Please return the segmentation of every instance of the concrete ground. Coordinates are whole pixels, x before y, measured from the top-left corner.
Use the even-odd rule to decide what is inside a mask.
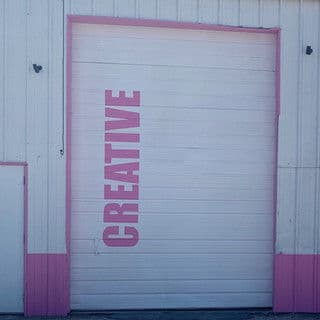
[[[113,311],[101,313],[72,313],[66,317],[35,317],[29,318],[18,315],[0,315],[0,320],[18,320],[27,319],[38,320],[42,319],[59,320],[305,320],[320,320],[320,314],[275,314],[269,310],[163,310],[159,311]]]

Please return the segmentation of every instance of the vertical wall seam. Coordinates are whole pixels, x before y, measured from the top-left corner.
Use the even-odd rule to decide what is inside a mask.
[[[242,7],[241,4],[241,0],[238,0],[238,13],[237,18],[238,20],[237,24],[238,26],[242,26],[242,20],[241,22],[242,17],[241,12],[242,8],[241,10]]]
[[[159,0],[156,0],[156,19],[159,19]]]
[[[259,27],[262,27],[263,26],[263,22],[262,7],[262,0],[259,0],[258,6],[259,16]]]
[[[180,21],[181,16],[180,13],[180,7],[179,0],[177,0],[175,1],[176,9],[176,20],[179,21]]]
[[[197,16],[196,20],[199,24],[200,20],[200,0],[197,0]]]
[[[278,19],[280,28],[282,25],[282,16],[283,4],[283,0],[278,0],[278,4],[279,14]]]
[[[117,17],[118,17],[118,10],[117,1],[115,0],[113,1],[114,7],[113,6],[114,12],[114,16]]]
[[[140,18],[140,12],[139,7],[140,9],[140,4],[139,0],[135,0],[135,16],[136,18]]]

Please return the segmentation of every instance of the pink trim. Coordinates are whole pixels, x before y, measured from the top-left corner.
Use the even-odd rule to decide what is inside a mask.
[[[277,198],[277,170],[278,148],[278,116],[280,113],[280,49],[281,40],[280,33],[280,28],[272,28],[268,29],[217,25],[183,22],[164,21],[145,19],[138,19],[107,17],[94,16],[68,15],[67,34],[67,154],[67,192],[66,196],[67,202],[66,218],[67,224],[67,252],[70,262],[70,223],[71,209],[70,211],[71,195],[70,185],[71,177],[71,154],[70,150],[71,144],[71,117],[72,99],[71,95],[72,67],[72,23],[79,23],[113,25],[134,26],[183,29],[220,31],[258,33],[267,33],[276,35],[276,94],[276,129],[275,157],[274,186],[274,247],[276,240],[276,220]],[[274,276],[274,303],[276,304],[278,295],[275,293],[278,288],[276,278]],[[274,275],[277,271],[274,263]]]
[[[67,254],[27,254],[26,258],[27,274],[26,280],[25,311],[25,316],[37,316],[41,315],[52,316],[58,316],[67,315],[69,311],[69,300],[68,281],[66,281],[67,274],[69,273]]]
[[[0,161],[0,166],[22,166],[26,167],[27,165],[27,163],[25,162],[4,162]]]
[[[281,60],[281,29],[276,34],[276,95],[275,121],[275,138],[276,136],[275,144],[274,171],[273,199],[274,202],[273,207],[274,214],[273,217],[273,243],[274,255],[276,255],[276,250],[277,228],[277,212],[278,180],[278,155],[279,145],[278,141],[279,133],[279,120],[281,105]],[[276,294],[277,287],[276,282],[276,264],[274,260],[273,267],[273,273],[274,277],[273,284],[273,306],[275,306],[277,302],[276,299],[277,295]]]
[[[135,26],[148,27],[167,28],[184,29],[201,30],[224,31],[238,32],[257,33],[276,33],[281,29],[277,28],[259,28],[241,27],[218,25],[204,24],[200,23],[168,21],[147,19],[118,18],[118,17],[91,16],[82,15],[68,15],[68,22],[73,23],[99,24],[110,25]]]
[[[24,219],[23,217],[24,225],[23,227],[24,231],[23,237],[24,241],[24,290],[26,294],[27,272],[26,266],[27,264],[26,260],[28,243],[27,244],[28,236],[28,184],[28,166],[27,162],[4,162],[0,161],[0,166],[16,166],[23,167],[24,180],[24,184],[23,207],[24,207],[23,211]],[[24,310],[26,307],[26,303],[24,300]]]
[[[277,254],[275,257],[276,272],[275,273],[275,296],[274,311],[279,312],[311,312],[313,313],[320,312],[320,302],[319,298],[320,280],[319,276],[320,272],[320,255],[299,255]]]

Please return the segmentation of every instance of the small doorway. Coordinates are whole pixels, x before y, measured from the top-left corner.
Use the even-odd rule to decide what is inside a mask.
[[[0,270],[0,313],[23,313],[23,299],[24,287],[23,282],[24,258],[24,243],[23,239],[24,235],[24,165],[4,164],[0,164],[0,255],[1,259]]]

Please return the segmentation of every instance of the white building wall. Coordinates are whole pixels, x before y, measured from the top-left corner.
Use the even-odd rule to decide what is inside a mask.
[[[0,0],[0,109],[0,161],[27,161],[29,165],[29,252],[42,253],[48,252],[57,253],[65,252],[65,156],[59,152],[64,149],[64,95],[65,91],[64,70],[66,14],[99,15],[139,18],[145,18],[256,27],[282,27],[281,52],[282,63],[281,100],[281,109],[279,133],[277,239],[277,252],[288,253],[319,253],[319,175],[320,150],[319,146],[320,32],[320,1],[316,0],[64,0]],[[32,63],[42,64],[44,70],[37,74],[33,71]],[[311,56],[305,54],[305,45],[312,45],[314,52]]]

